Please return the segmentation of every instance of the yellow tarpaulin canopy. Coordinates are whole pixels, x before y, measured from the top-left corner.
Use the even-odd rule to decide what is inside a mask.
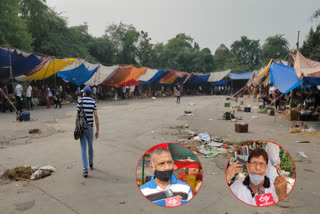
[[[261,73],[259,77],[261,78],[262,77],[268,72],[271,65],[273,61],[272,58],[269,63],[263,72]]]
[[[56,59],[52,57],[46,57],[48,58],[44,59],[42,63],[38,66],[33,69],[30,73],[26,74],[25,78],[35,80],[42,80],[47,78],[55,74],[71,63],[76,61],[78,59],[73,58],[63,59]]]

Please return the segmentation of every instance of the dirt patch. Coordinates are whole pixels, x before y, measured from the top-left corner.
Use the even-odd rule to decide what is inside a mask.
[[[13,180],[19,181],[20,180],[25,180],[29,179],[33,172],[32,168],[30,167],[19,166],[13,169],[9,169],[4,172],[1,176],[1,178],[3,178]]]

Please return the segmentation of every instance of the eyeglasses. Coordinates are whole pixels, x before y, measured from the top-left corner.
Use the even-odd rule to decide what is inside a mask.
[[[265,163],[259,162],[261,163],[255,162],[251,162],[249,163],[252,167],[256,167],[258,164],[260,167],[261,168],[266,168],[267,165]]]

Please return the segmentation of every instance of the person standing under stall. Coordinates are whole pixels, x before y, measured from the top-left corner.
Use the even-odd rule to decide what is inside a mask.
[[[32,87],[30,83],[29,83],[26,91],[27,105],[27,109],[29,110],[31,109],[32,111]]]
[[[96,102],[97,100],[97,89],[96,85],[94,85],[92,90],[93,94],[93,98]]]
[[[177,95],[177,103],[180,104],[180,99],[181,95],[180,88],[178,85],[176,93]]]
[[[46,93],[45,91],[46,97],[46,107],[49,108],[51,107],[50,98],[51,100],[52,94],[52,93],[48,85],[46,85]]]
[[[95,138],[97,139],[99,136],[99,122],[97,110],[96,103],[94,99],[90,97],[91,93],[91,89],[89,86],[85,86],[83,90],[80,92],[83,92],[83,97],[80,98],[77,105],[77,111],[80,112],[80,108],[83,108],[86,116],[88,127],[87,133],[84,135],[80,137],[81,148],[83,165],[83,176],[86,178],[88,175],[88,167],[87,150],[87,146],[88,144],[89,165],[91,170],[93,170],[93,158],[94,154],[93,149],[93,131],[94,133],[93,123],[95,120],[96,129]],[[77,117],[76,120],[77,122]]]
[[[61,107],[61,94],[59,89],[57,89],[55,93],[55,110],[58,106],[58,104],[60,109]]]
[[[19,81],[15,89],[16,91],[17,108],[18,111],[22,112],[22,93],[23,89],[20,83]]]

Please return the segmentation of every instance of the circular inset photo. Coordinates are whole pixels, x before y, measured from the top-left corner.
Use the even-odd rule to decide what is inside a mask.
[[[192,151],[180,144],[174,143],[164,143],[155,146],[146,151],[139,160],[136,170],[136,180],[140,191],[146,199],[157,205],[165,207],[177,207],[190,201],[200,190],[202,183],[203,173],[202,166],[197,156]]]
[[[254,141],[245,144],[236,150],[229,159],[226,170],[226,178],[229,188],[233,194],[236,197],[245,204],[257,207],[262,207],[271,206],[278,203],[287,197],[293,188],[296,178],[296,169],[295,164],[290,154],[286,150],[276,143],[268,141]]]

